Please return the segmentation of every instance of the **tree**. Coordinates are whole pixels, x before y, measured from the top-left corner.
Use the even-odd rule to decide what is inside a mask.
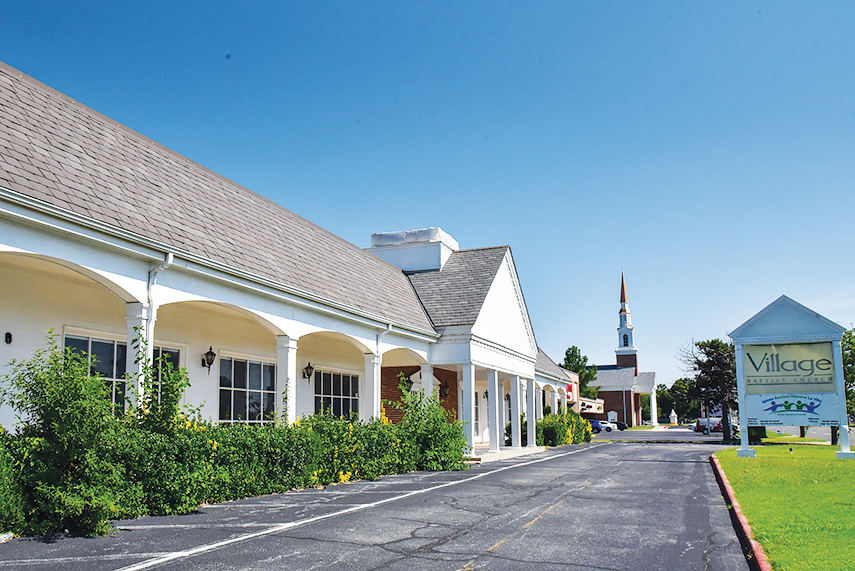
[[[564,361],[560,366],[565,369],[579,374],[580,390],[580,396],[585,398],[596,399],[598,394],[599,387],[590,386],[596,379],[597,371],[596,364],[588,368],[587,363],[587,357],[581,354],[580,349],[574,345],[566,350]]]
[[[680,378],[673,383],[669,390],[669,394],[673,403],[673,407],[679,418],[689,418],[698,417],[700,414],[701,392],[697,387],[695,380],[690,378]]]
[[[722,413],[723,440],[731,440],[731,428],[729,418],[730,410],[737,410],[735,356],[733,345],[718,339],[694,342],[682,350],[680,358],[689,371],[694,373],[695,386],[708,410],[713,406],[721,405]]]
[[[841,343],[843,365],[847,407],[847,413],[850,417],[855,415],[855,329],[844,332]]]

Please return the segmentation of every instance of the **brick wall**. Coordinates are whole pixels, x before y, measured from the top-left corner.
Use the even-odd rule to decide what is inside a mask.
[[[398,386],[398,373],[402,372],[409,377],[414,375],[420,371],[420,366],[407,366],[403,367],[381,367],[381,399],[400,403],[401,394]],[[447,383],[450,390],[447,398],[440,397],[440,402],[445,409],[451,411],[456,417],[457,411],[457,376],[456,372],[438,368],[434,368],[433,372],[435,377],[442,383]],[[400,422],[402,416],[401,411],[389,405],[384,405],[386,416],[394,423]]]

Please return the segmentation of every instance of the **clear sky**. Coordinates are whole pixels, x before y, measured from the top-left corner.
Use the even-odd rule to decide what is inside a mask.
[[[569,345],[578,345],[593,364],[615,363],[621,270],[625,270],[641,369],[656,371],[658,382],[668,384],[684,374],[676,357],[680,348],[693,340],[723,337],[783,293],[848,328],[855,324],[855,266],[852,231],[855,206],[855,2],[710,1],[706,2],[563,1],[512,2],[282,2],[77,2],[6,2],[0,22],[0,60],[364,248],[372,233],[440,225],[466,248],[511,244],[538,343],[557,362]]]

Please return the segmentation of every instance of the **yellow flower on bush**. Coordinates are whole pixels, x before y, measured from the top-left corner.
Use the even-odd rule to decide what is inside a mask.
[[[348,471],[349,472],[340,472],[339,475],[339,483],[344,483],[349,482],[352,476],[352,472]]]

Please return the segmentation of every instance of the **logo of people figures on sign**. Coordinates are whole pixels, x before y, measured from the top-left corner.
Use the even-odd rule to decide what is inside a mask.
[[[786,416],[792,416],[804,414],[809,414],[819,416],[818,410],[822,404],[822,400],[816,396],[802,395],[795,395],[779,395],[765,399],[761,401],[764,407],[763,412]]]

